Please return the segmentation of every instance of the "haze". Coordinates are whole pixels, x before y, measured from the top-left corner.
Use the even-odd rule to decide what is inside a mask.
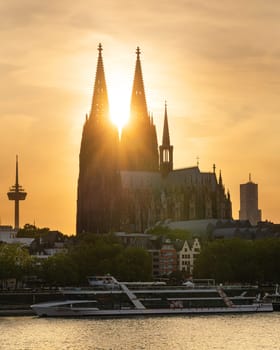
[[[161,144],[164,106],[167,99],[171,141],[174,146],[174,168],[194,166],[199,155],[201,171],[212,171],[213,162],[221,170],[224,182],[231,194],[234,218],[238,218],[239,202],[239,184],[247,181],[250,172],[253,181],[259,184],[259,205],[264,219],[279,223],[279,166],[280,62],[280,2],[275,0],[221,1],[192,0],[160,1],[151,0],[133,1],[65,1],[10,0],[0,2],[0,71],[1,75],[0,96],[0,210],[1,224],[13,224],[13,203],[8,201],[6,193],[15,180],[15,155],[19,155],[20,184],[29,192],[26,201],[21,204],[21,224],[33,223],[70,234],[75,232],[77,181],[80,140],[85,115],[90,109],[97,59],[97,46],[100,41],[104,47],[103,56],[112,117],[128,116],[135,61],[135,46],[140,46],[142,53],[141,57],[148,108],[153,114],[157,127],[158,143]]]

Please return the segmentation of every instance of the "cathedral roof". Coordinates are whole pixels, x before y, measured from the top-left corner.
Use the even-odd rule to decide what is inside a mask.
[[[200,220],[177,221],[172,221],[165,225],[171,229],[178,229],[187,230],[192,233],[193,236],[202,236],[206,234],[209,226],[215,226],[218,220],[216,219],[202,219]]]
[[[179,169],[174,170],[167,175],[166,181],[175,185],[209,185],[209,184],[214,188],[216,187],[217,183],[216,176],[214,173],[206,172],[200,172],[199,168],[196,165],[195,167],[191,167],[187,168]]]

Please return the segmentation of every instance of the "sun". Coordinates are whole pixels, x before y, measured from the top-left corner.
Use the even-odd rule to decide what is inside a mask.
[[[110,110],[110,117],[112,121],[118,128],[120,134],[123,127],[129,120],[129,116],[130,96],[127,82],[119,80],[117,75],[112,77],[110,85],[108,86],[108,90]]]

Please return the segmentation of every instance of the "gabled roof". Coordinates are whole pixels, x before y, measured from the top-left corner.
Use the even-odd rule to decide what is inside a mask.
[[[176,169],[169,173],[166,179],[167,182],[172,184],[185,186],[187,185],[191,186],[192,185],[209,185],[209,184],[214,188],[216,187],[217,183],[216,177],[215,173],[209,173],[211,172],[204,173],[200,172],[199,168],[197,166],[193,167],[179,169]]]

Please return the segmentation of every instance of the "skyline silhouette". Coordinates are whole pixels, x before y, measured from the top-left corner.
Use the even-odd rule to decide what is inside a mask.
[[[147,102],[158,132],[158,143],[161,139],[162,120],[164,101],[168,100],[169,128],[176,153],[173,160],[175,168],[195,165],[199,156],[201,168],[210,172],[214,163],[222,172],[231,193],[234,218],[238,218],[239,202],[239,185],[245,182],[250,171],[259,186],[259,202],[264,218],[279,223],[279,201],[280,191],[278,179],[279,165],[279,121],[280,63],[279,59],[280,45],[277,39],[279,25],[280,4],[234,2],[179,1],[175,3],[162,2],[160,10],[156,1],[143,1],[140,8],[122,1],[117,6],[112,0],[98,6],[98,11],[88,12],[89,3],[93,7],[92,2],[85,1],[69,6],[63,1],[58,4],[40,4],[16,0],[1,5],[1,54],[0,68],[2,76],[0,107],[0,126],[2,131],[0,154],[0,215],[2,224],[13,224],[13,209],[5,194],[14,175],[14,155],[19,153],[21,161],[21,180],[29,191],[29,196],[21,211],[21,223],[34,222],[40,227],[47,226],[68,233],[75,232],[76,193],[78,174],[78,158],[81,132],[85,116],[89,111],[95,71],[96,45],[101,41],[106,49],[106,68],[109,100],[111,113],[115,115],[128,115],[134,65],[134,51],[138,44],[146,55],[143,65]]]

